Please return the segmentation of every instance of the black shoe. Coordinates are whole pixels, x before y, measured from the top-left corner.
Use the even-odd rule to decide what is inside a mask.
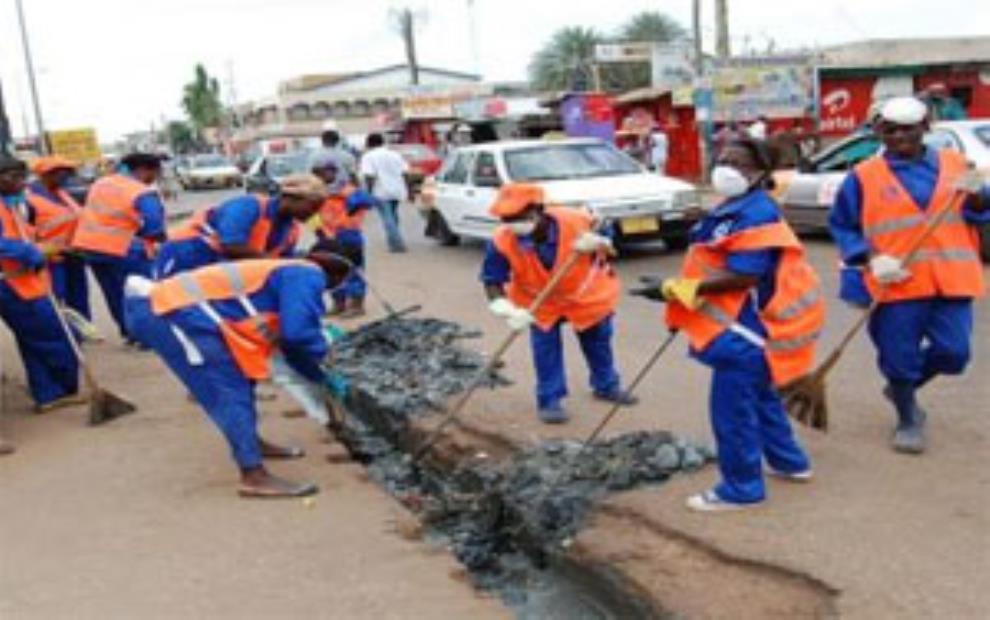
[[[617,388],[607,393],[603,392],[594,392],[594,397],[599,400],[620,404],[624,406],[631,406],[636,404],[639,402],[638,398],[627,390]]]

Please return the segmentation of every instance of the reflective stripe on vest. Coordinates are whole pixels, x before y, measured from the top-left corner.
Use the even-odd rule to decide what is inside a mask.
[[[57,195],[61,202],[50,199],[46,196],[29,189],[26,193],[27,202],[34,209],[35,217],[35,236],[38,241],[51,244],[61,249],[68,245],[74,232],[81,208],[65,190],[57,190]]]
[[[947,149],[938,152],[938,176],[928,205],[923,209],[907,191],[882,156],[875,156],[857,165],[854,169],[862,190],[861,225],[873,255],[885,254],[904,259],[935,217],[940,214],[940,219],[907,265],[912,277],[900,282],[881,287],[869,270],[864,271],[866,285],[873,297],[881,303],[936,297],[974,298],[983,294],[983,270],[979,254],[979,238],[976,228],[966,222],[963,212],[963,202],[953,187],[956,180],[967,172],[967,163],[959,153]]]

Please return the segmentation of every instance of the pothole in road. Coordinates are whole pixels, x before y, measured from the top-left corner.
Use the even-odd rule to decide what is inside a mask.
[[[697,470],[713,457],[707,449],[662,431],[627,434],[583,448],[577,441],[549,441],[498,460],[488,457],[475,446],[465,453],[442,453],[414,464],[409,455],[421,442],[424,430],[417,428],[416,418],[429,409],[437,409],[450,396],[464,389],[485,364],[482,356],[459,345],[467,335],[458,325],[433,319],[395,319],[358,330],[333,347],[334,368],[348,379],[347,415],[336,433],[354,459],[366,464],[372,478],[418,517],[428,540],[447,547],[461,562],[477,587],[496,593],[520,618],[626,618],[668,616],[658,601],[605,562],[591,560],[567,550],[595,503],[610,493],[661,483],[678,472]],[[503,382],[499,377],[491,377],[492,384]]]

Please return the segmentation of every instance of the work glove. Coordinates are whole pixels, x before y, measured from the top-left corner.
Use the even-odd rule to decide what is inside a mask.
[[[489,305],[489,309],[494,315],[504,319],[511,330],[516,331],[521,331],[529,327],[534,321],[534,317],[527,309],[517,306],[505,297],[500,297],[491,301]]]
[[[615,252],[612,240],[604,235],[592,232],[585,232],[578,238],[574,244],[574,249],[577,253],[584,254],[590,254],[602,251],[612,256]]]
[[[666,302],[675,301],[692,310],[699,308],[702,301],[698,294],[698,290],[701,283],[700,279],[686,278],[671,278],[663,281],[661,288],[661,292]]]
[[[972,194],[978,194],[983,190],[984,182],[982,175],[978,172],[974,170],[969,170],[960,177],[954,181],[952,185],[954,190]]]
[[[661,291],[664,280],[661,276],[640,276],[639,281],[643,286],[629,290],[629,295],[638,296],[657,302],[662,302],[666,301]]]
[[[53,244],[47,243],[38,244],[38,248],[42,253],[46,259],[50,260],[57,257],[61,254],[61,248]]]
[[[902,260],[896,257],[885,254],[880,254],[870,259],[869,266],[870,270],[873,276],[880,284],[885,285],[896,284],[905,281],[911,277],[911,273],[905,267]]]
[[[323,388],[333,397],[339,399],[344,399],[347,395],[349,388],[349,383],[345,377],[336,372],[324,369],[324,377],[322,383]]]

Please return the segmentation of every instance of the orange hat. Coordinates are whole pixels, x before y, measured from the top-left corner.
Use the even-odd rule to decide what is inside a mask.
[[[543,189],[536,185],[524,183],[511,183],[503,186],[500,190],[495,202],[490,209],[490,213],[500,218],[510,218],[520,214],[533,204],[542,204],[546,201]]]
[[[68,169],[73,170],[79,167],[72,161],[62,156],[55,155],[40,157],[34,160],[31,165],[31,171],[36,175],[42,175],[57,169]]]

